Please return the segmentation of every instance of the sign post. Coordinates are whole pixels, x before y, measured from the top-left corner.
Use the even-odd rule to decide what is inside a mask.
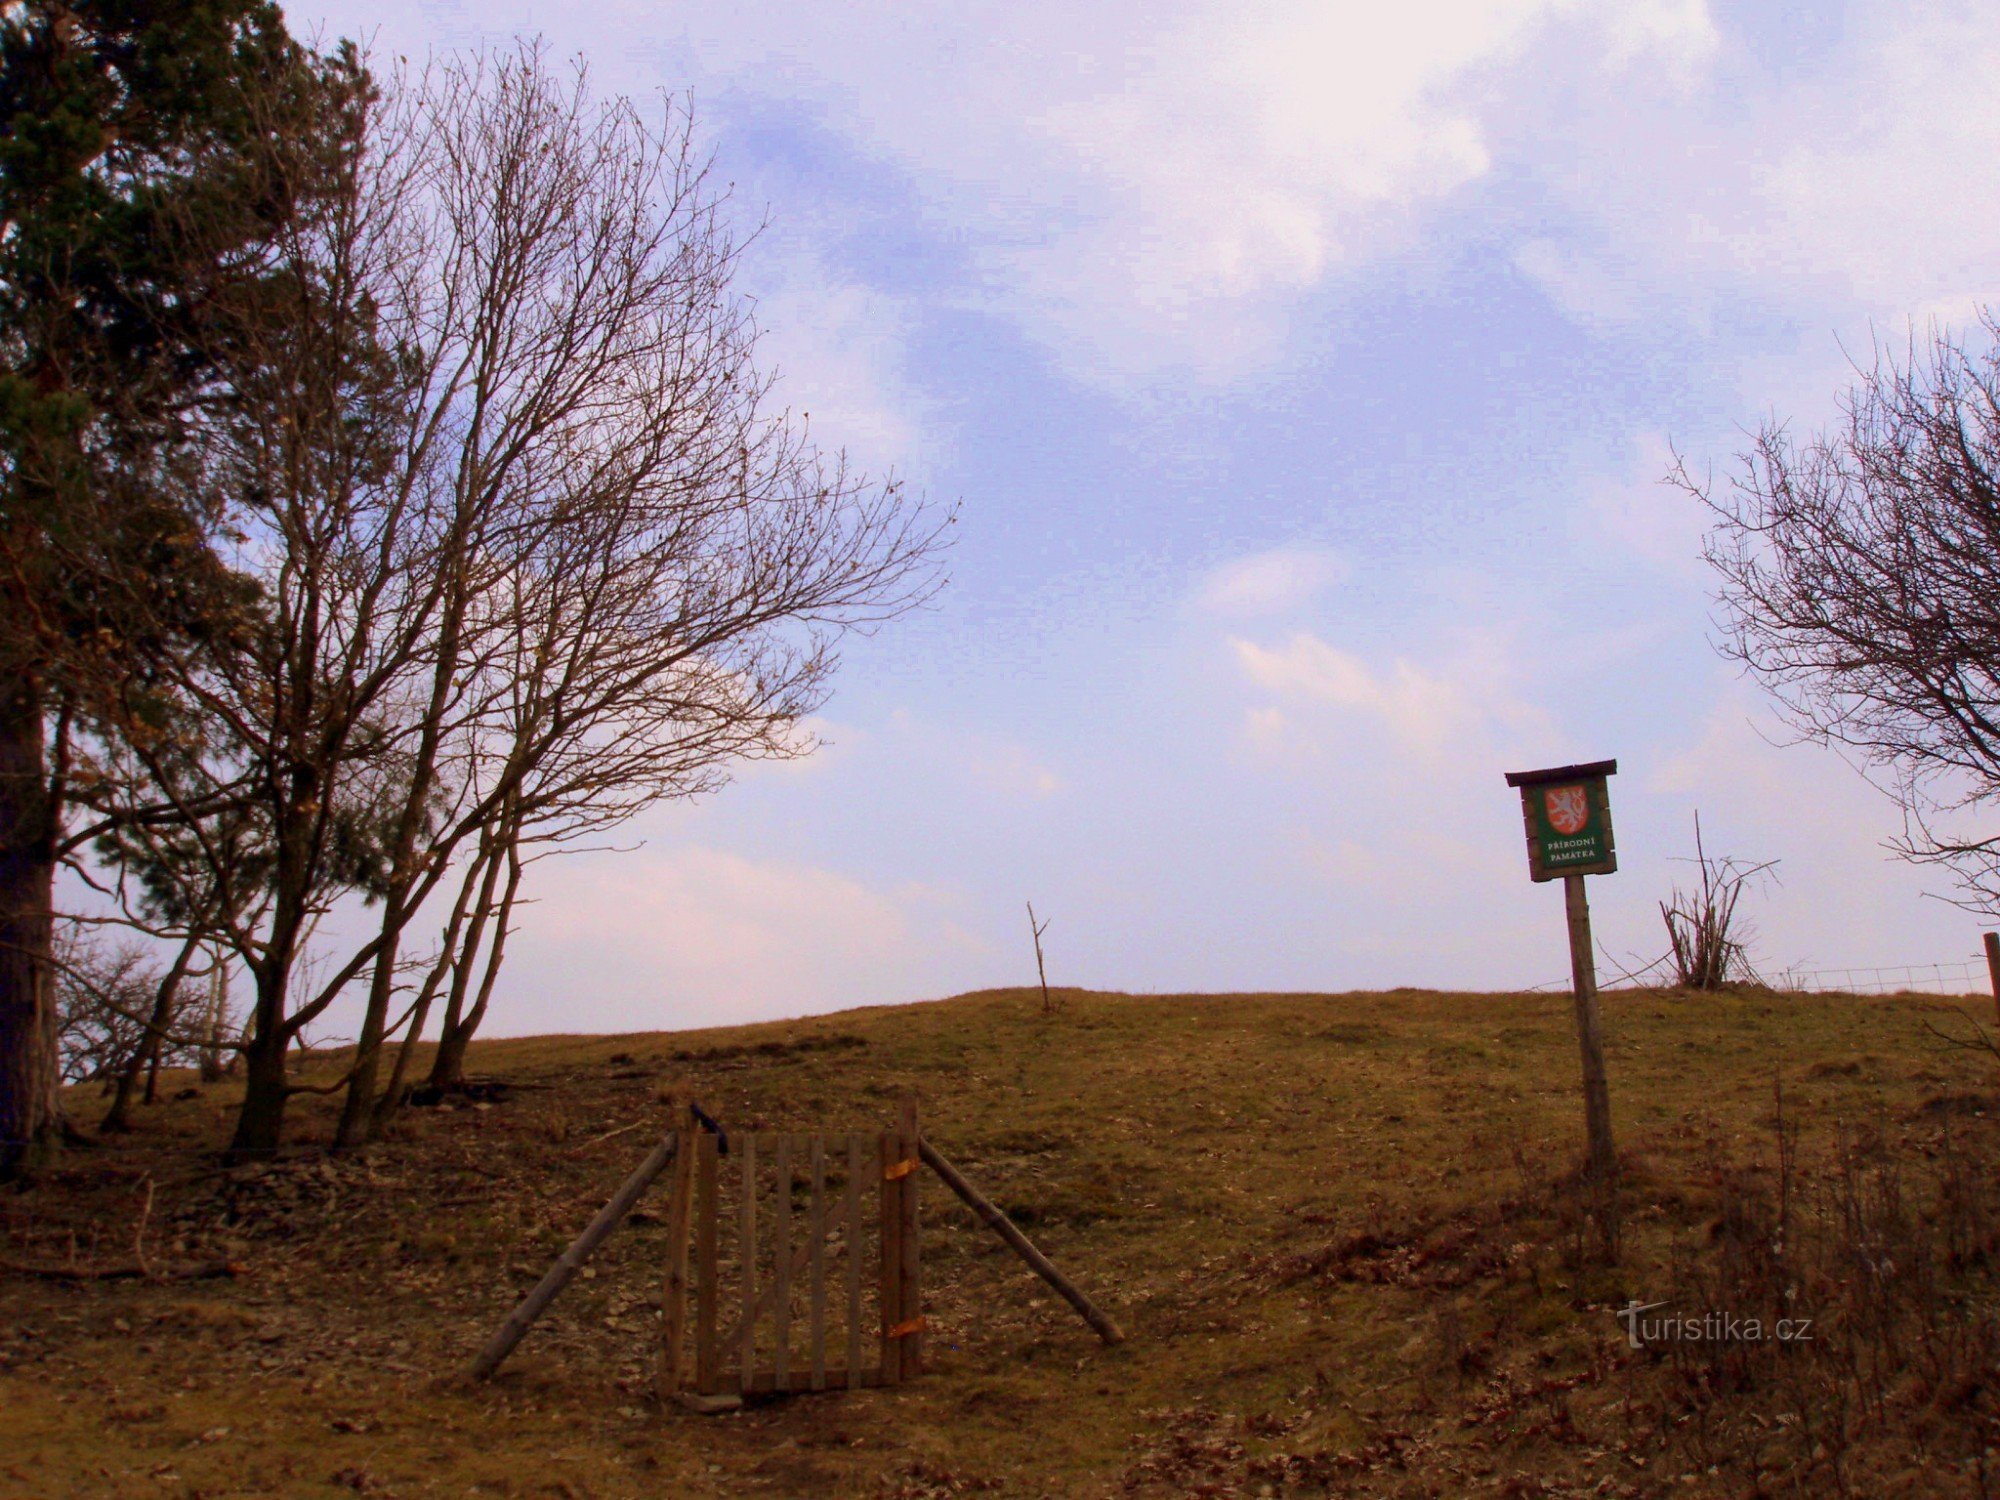
[[[1615,760],[1506,774],[1507,784],[1521,790],[1531,877],[1535,882],[1563,879],[1572,971],[1575,1017],[1582,1062],[1590,1176],[1602,1186],[1609,1184],[1617,1171],[1584,876],[1614,872],[1617,868],[1606,781],[1617,769]]]

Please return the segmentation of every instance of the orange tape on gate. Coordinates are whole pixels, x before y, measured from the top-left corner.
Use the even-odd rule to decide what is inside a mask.
[[[917,1169],[919,1162],[917,1158],[910,1158],[895,1163],[885,1168],[883,1174],[885,1180],[898,1180],[911,1174]]]
[[[895,1339],[904,1338],[922,1331],[926,1325],[925,1317],[919,1315],[892,1326],[888,1332],[888,1337]]]

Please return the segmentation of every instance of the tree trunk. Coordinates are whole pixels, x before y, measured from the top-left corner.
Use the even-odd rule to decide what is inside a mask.
[[[273,868],[269,925],[258,957],[249,966],[254,989],[243,1048],[245,1092],[226,1162],[269,1159],[279,1147],[290,1089],[286,1074],[286,1056],[304,1021],[288,1014],[290,986],[302,939],[310,928],[309,898],[326,818],[319,804],[323,784],[311,760],[295,753],[289,777],[276,796],[276,856]],[[294,683],[293,714],[308,714],[314,685],[309,678]]]
[[[395,932],[390,935],[377,959],[333,1145],[338,1151],[356,1148],[369,1142],[374,1114],[375,1093],[399,953],[400,921]],[[392,907],[402,899],[400,893],[390,898]],[[385,916],[385,928],[392,920]]]
[[[428,1080],[429,1087],[442,1090],[455,1089],[463,1083],[464,1058],[472,1035],[472,1027],[462,1023],[441,1035]]]
[[[133,1129],[131,1111],[139,1080],[145,1068],[148,1053],[155,1040],[151,1035],[142,1037],[130,1056],[119,1070],[114,1100],[105,1117],[98,1127],[101,1133],[111,1134],[128,1132]]]
[[[402,1103],[409,1069],[424,1030],[432,1004],[447,972],[451,975],[450,1010],[445,1030],[451,1030],[461,1012],[466,980],[481,944],[483,928],[492,902],[499,861],[496,851],[483,847],[463,880],[443,942],[441,956],[424,983],[397,1054],[388,1085],[376,1100],[370,1122],[369,1139],[380,1139]],[[475,884],[478,889],[476,910],[472,902]],[[466,924],[469,910],[472,918],[469,933]]]
[[[228,1007],[228,966],[219,948],[214,955],[210,975],[210,991],[204,1031],[205,1040],[199,1055],[199,1067],[201,1082],[211,1084],[224,1077],[223,1050],[223,1033]]]
[[[282,991],[272,992],[284,979],[259,972],[255,1028],[244,1051],[245,1093],[226,1158],[231,1163],[271,1158],[280,1145],[289,1090],[284,1061],[292,1036],[282,1023],[284,1000]]]
[[[156,1103],[156,1080],[167,1032],[173,1018],[179,989],[197,948],[196,940],[191,938],[184,942],[167,974],[161,977],[145,1033],[121,1072],[115,1100],[99,1128],[103,1133],[120,1133],[132,1130],[131,1109],[138,1078],[143,1071],[147,1077],[144,1103]]]
[[[413,760],[412,775],[395,832],[393,850],[397,884],[385,902],[382,923],[383,946],[378,957],[335,1140],[338,1150],[360,1146],[374,1137],[377,1122],[376,1091],[402,934],[414,912],[411,897],[422,861],[416,857],[424,826],[424,809],[436,776],[438,750],[459,661],[459,643],[468,601],[466,563],[470,555],[465,534],[456,528],[445,555],[454,561],[445,610],[439,624],[439,650],[433,670],[432,691]]]
[[[60,1140],[63,1124],[59,1093],[60,1075],[52,976],[54,854],[57,812],[49,783],[42,692],[32,673],[22,673],[0,681],[0,1180],[7,1180],[43,1161]]]
[[[478,995],[472,1010],[460,1020],[447,1015],[446,1027],[441,1035],[429,1082],[434,1088],[449,1089],[462,1085],[465,1055],[470,1041],[486,1012],[503,958],[509,922],[523,873],[517,844],[510,839],[506,848],[507,883],[495,917],[495,928]]]

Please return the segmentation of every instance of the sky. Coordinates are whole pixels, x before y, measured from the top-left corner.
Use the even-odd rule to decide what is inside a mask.
[[[1621,869],[1589,883],[1604,980],[1666,950],[1657,903],[1689,878],[1696,811],[1709,850],[1779,864],[1744,904],[1764,972],[1964,961],[1980,939],[1937,875],[1895,862],[1896,806],[1834,753],[1791,743],[1756,688],[1718,655],[1700,505],[1662,480],[1677,458],[1721,483],[1760,421],[1823,424],[1876,345],[1966,326],[2000,290],[2000,33],[1976,4],[1628,0],[1023,4],[350,3],[290,8],[294,31],[365,39],[380,61],[539,37],[609,94],[687,99],[750,245],[737,282],[765,331],[761,357],[821,444],[960,513],[948,587],[931,608],[848,645],[809,760],[748,768],[715,797],[650,811],[605,850],[538,864],[487,1029],[494,1034],[710,1026],[1033,982],[1026,901],[1045,919],[1050,982],[1132,992],[1561,985],[1568,974],[1560,886],[1530,884],[1511,770],[1608,758]]]

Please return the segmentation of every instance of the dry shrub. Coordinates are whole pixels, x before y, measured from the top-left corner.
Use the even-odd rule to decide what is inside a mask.
[[[1698,812],[1694,819],[1697,881],[1691,890],[1676,885],[1670,900],[1658,903],[1670,939],[1669,959],[1677,988],[1707,991],[1721,990],[1736,982],[1759,983],[1748,956],[1749,931],[1736,912],[1746,888],[1755,878],[1769,874],[1776,861],[1748,863],[1729,857],[1712,858],[1705,853]]]
[[[1997,1141],[1990,1124],[1971,1128],[1943,1112],[1933,1125],[1899,1134],[1841,1129],[1807,1160],[1779,1101],[1775,1162],[1765,1169],[1712,1166],[1717,1211],[1703,1228],[1673,1245],[1665,1294],[1682,1316],[1727,1313],[1760,1335],[1677,1339],[1648,1346],[1665,1379],[1635,1420],[1657,1422],[1660,1439],[1702,1468],[1713,1466],[1759,1494],[1860,1495],[1923,1472],[1953,1474],[1953,1493],[1989,1494],[1997,1479],[1989,1450],[2000,1441],[2000,1277],[2000,1191],[1993,1169]],[[1780,1319],[1790,1322],[1791,1339],[1776,1337]]]

